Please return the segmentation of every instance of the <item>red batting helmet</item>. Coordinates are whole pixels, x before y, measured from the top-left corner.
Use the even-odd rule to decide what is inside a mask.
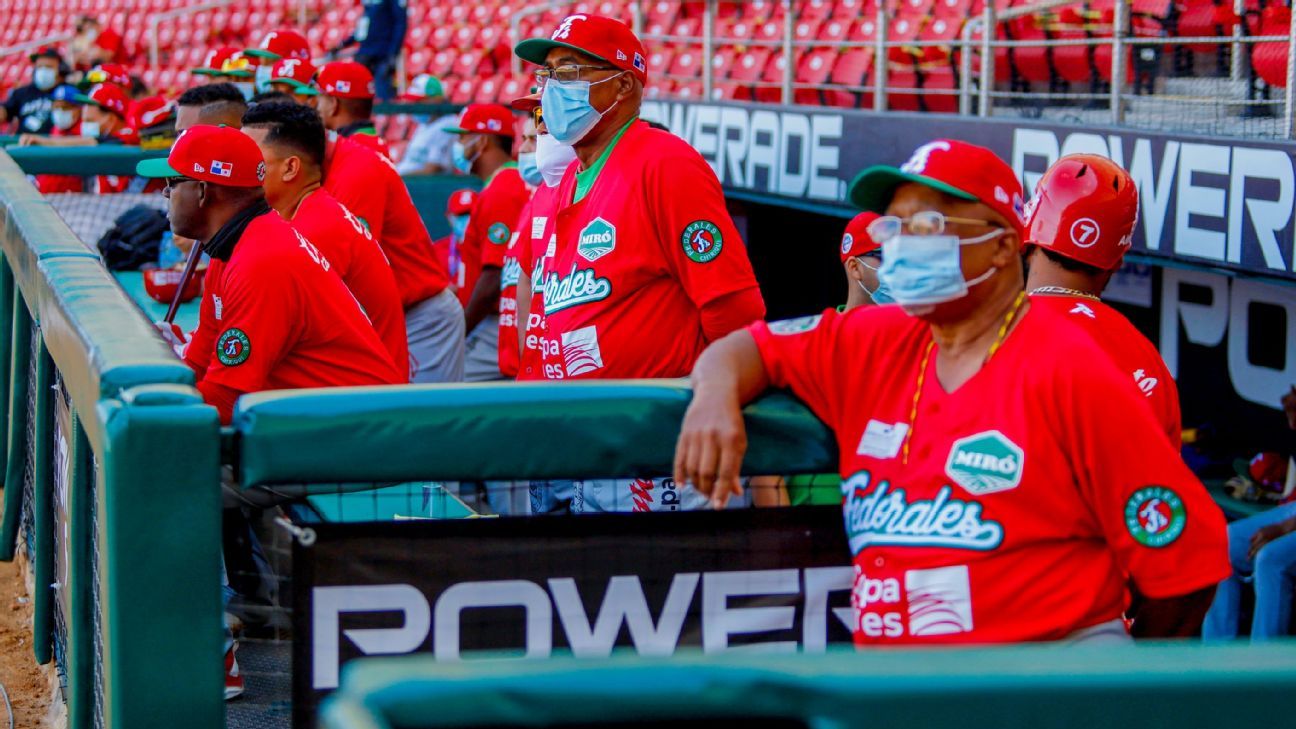
[[[1042,247],[1063,256],[1105,271],[1117,268],[1130,246],[1139,211],[1138,192],[1130,175],[1116,163],[1104,157],[1088,154],[1077,154],[1064,157],[1047,170],[1036,186],[1034,196],[1027,206],[1027,234],[1024,242]]]
[[[153,299],[159,302],[169,304],[173,301],[183,279],[183,271],[172,269],[150,269],[143,272],[143,276],[146,293]],[[185,303],[194,299],[202,294],[202,276],[195,272],[186,284],[181,299],[181,303]]]

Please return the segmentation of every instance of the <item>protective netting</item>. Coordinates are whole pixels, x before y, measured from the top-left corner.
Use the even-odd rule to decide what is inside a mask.
[[[97,518],[98,506],[98,479],[99,465],[98,460],[92,452],[89,456],[88,491],[90,569],[91,573],[91,591],[93,650],[93,688],[94,700],[93,713],[95,729],[102,729],[106,724],[104,712],[106,704],[104,695],[105,683],[102,611],[102,603],[100,565],[100,543],[99,523]]]
[[[159,193],[129,193],[106,195],[82,193],[57,193],[44,196],[81,241],[94,249],[99,240],[121,214],[138,205],[142,205],[163,211],[167,211],[167,200]]]
[[[35,430],[37,410],[36,379],[40,335],[37,323],[33,321],[29,349],[26,402],[27,408],[24,426],[26,433],[26,447],[23,454],[24,462],[23,491],[21,515],[21,533],[24,547],[29,564],[34,564],[35,550],[34,473],[35,451]]]

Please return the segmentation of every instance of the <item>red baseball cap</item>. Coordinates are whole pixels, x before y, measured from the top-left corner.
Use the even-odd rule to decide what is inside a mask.
[[[1131,245],[1139,210],[1139,196],[1132,177],[1116,163],[1104,157],[1090,154],[1077,154],[1065,156],[1048,169],[1036,185],[1034,195],[1025,208],[1027,223],[1024,244],[1034,244],[1076,261],[1107,271],[1117,268]]]
[[[229,46],[221,46],[209,50],[203,61],[201,66],[191,69],[191,74],[211,76],[225,75],[223,68],[226,61],[240,52],[237,48]]]
[[[868,233],[867,228],[870,223],[881,216],[876,213],[868,211],[857,214],[848,224],[843,233],[840,248],[841,259],[843,263],[851,258],[864,255],[879,249],[881,244],[876,243]]]
[[[91,84],[108,83],[114,84],[126,89],[130,88],[132,82],[127,68],[123,64],[109,63],[97,66],[86,74],[85,80]]]
[[[512,109],[530,114],[541,104],[541,93],[537,90],[533,90],[530,94],[513,100],[508,104]]]
[[[167,158],[148,159],[137,163],[137,175],[148,178],[184,177],[219,185],[234,187],[258,187],[262,185],[265,174],[264,160],[259,148],[252,138],[233,127],[205,125],[197,125],[182,132],[176,140]]]
[[[991,208],[1008,222],[1021,240],[1025,240],[1024,203],[1021,185],[1009,165],[987,148],[952,139],[939,139],[920,146],[905,164],[898,167],[880,165],[867,168],[856,176],[849,186],[849,200],[860,209],[883,213],[898,186],[911,182],[922,184],[962,200],[979,202]]]
[[[509,108],[499,104],[472,104],[464,108],[457,126],[443,128],[447,133],[458,134],[482,133],[510,137],[514,137],[514,117]]]
[[[248,79],[254,77],[254,72],[251,64],[243,52],[240,51],[233,54],[222,63],[220,71],[217,75]]]
[[[174,106],[169,104],[166,99],[160,96],[155,96],[139,100],[131,107],[130,114],[133,119],[132,126],[137,129],[142,129],[162,123],[170,119],[174,111]]]
[[[361,64],[353,61],[338,61],[326,64],[319,70],[318,83],[322,94],[342,98],[371,98],[375,96],[374,78],[369,69]]]
[[[462,215],[470,213],[478,197],[478,192],[470,188],[465,188],[454,191],[447,200],[446,215]]]
[[[29,61],[33,63],[39,58],[53,58],[62,62],[63,59],[57,46],[53,45],[42,45],[29,55]]]
[[[643,83],[647,83],[647,55],[641,42],[628,25],[613,18],[588,14],[572,14],[563,19],[549,39],[535,38],[521,41],[515,48],[515,54],[522,59],[538,65],[544,65],[547,54],[554,48],[569,48],[596,58],[614,67],[632,73]]]
[[[76,101],[82,104],[93,104],[107,111],[115,113],[124,118],[126,118],[129,100],[125,91],[122,87],[111,83],[99,83],[92,87],[87,94],[76,96]]]
[[[262,40],[258,47],[245,49],[243,53],[247,56],[266,59],[277,60],[283,58],[296,58],[302,60],[309,60],[312,56],[309,44],[306,38],[296,31],[288,29],[278,29],[269,32]]]
[[[270,83],[283,83],[294,87],[296,93],[309,96],[315,95],[319,93],[311,84],[317,70],[315,66],[308,61],[294,58],[283,58],[274,64],[271,74]]]

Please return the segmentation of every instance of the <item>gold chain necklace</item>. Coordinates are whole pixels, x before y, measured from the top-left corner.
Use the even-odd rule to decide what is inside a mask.
[[[1057,286],[1042,286],[1031,290],[1030,295],[1041,294],[1047,294],[1073,296],[1098,301],[1100,297],[1087,292],[1075,289]]]
[[[934,338],[926,346],[920,365],[909,416],[909,427],[905,434],[902,446],[902,465],[907,465],[910,451],[910,442],[916,427],[916,420],[925,382],[925,378],[934,344]],[[1005,340],[1011,325],[1026,299],[1027,295],[1025,291],[1020,291],[1017,296],[1012,306],[1007,313],[998,331],[996,339],[989,349],[982,364],[982,368],[1000,348]]]

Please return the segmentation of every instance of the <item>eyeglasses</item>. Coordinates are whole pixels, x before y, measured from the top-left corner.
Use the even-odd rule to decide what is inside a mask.
[[[182,176],[166,177],[165,179],[165,184],[162,193],[163,191],[164,196],[169,197],[174,189],[179,185],[185,182],[202,182],[199,180]]]
[[[533,121],[537,127],[543,124],[543,115],[541,107],[537,106],[532,112]]]
[[[583,70],[596,71],[604,71],[619,70],[611,66],[577,65],[573,64],[561,66],[554,68],[543,67],[535,71],[534,76],[537,84],[542,86],[551,79],[559,83],[569,83],[579,81]]]
[[[929,235],[939,235],[944,232],[947,223],[988,226],[998,229],[1004,228],[1001,224],[988,220],[947,216],[938,211],[921,211],[907,218],[902,218],[895,216],[883,216],[871,222],[867,228],[867,232],[874,241],[880,244],[900,235],[906,226],[911,232]]]

